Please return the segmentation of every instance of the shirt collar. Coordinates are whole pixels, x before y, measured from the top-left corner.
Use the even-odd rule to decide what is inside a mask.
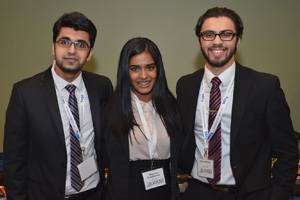
[[[236,65],[235,60],[232,65],[218,76],[222,83],[220,84],[223,86],[227,86],[230,82],[232,78],[235,74]],[[204,76],[205,80],[209,87],[211,87],[211,81],[215,76],[205,65],[205,71]]]
[[[51,70],[55,85],[58,90],[61,91],[69,84],[71,84],[75,85],[77,89],[82,90],[82,81],[83,83],[82,77],[82,73],[80,73],[80,75],[73,81],[71,83],[65,80],[57,75],[54,69],[56,65],[56,61],[54,59],[53,64]]]

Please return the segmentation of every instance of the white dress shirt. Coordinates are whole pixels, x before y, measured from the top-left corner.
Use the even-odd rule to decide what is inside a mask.
[[[84,147],[83,160],[94,156],[96,161],[96,153],[94,147],[94,140],[95,136],[91,112],[90,107],[89,99],[85,85],[82,78],[82,73],[71,83],[70,83],[58,76],[54,70],[55,66],[55,62],[54,60],[51,70],[55,85],[58,103],[62,121],[64,132],[66,148],[67,156],[67,165],[66,186],[65,195],[75,194],[78,193],[71,185],[70,172],[71,174],[70,163],[71,158],[70,153],[70,137],[69,122],[66,111],[62,102],[62,95],[65,102],[68,102],[69,96],[69,92],[64,88],[69,84],[73,84],[76,86],[75,93],[77,99],[79,112],[80,126],[80,131],[82,138],[82,142],[81,146]],[[78,192],[82,192],[96,187],[100,180],[99,172],[98,171],[92,175],[84,180],[84,187]],[[83,103],[79,102],[83,95],[84,99]]]
[[[233,92],[229,95],[229,99],[221,119],[221,142],[222,146],[221,169],[221,177],[220,181],[217,185],[235,185],[235,180],[233,176],[230,161],[230,136],[231,122],[232,110],[233,96]],[[203,159],[203,154],[199,153],[204,151],[204,139],[202,125],[202,118],[201,118],[199,101],[198,101],[195,120],[195,125],[194,130],[195,134],[195,138],[199,145],[196,150],[195,155],[195,159],[193,167],[191,174],[192,177],[201,181],[208,184],[207,178],[199,176],[197,172],[197,158]],[[221,100],[224,96],[230,83],[232,78],[235,74],[235,61],[232,66],[231,66],[218,76],[222,83],[220,84]],[[208,70],[206,66],[205,67],[204,77],[199,90],[200,90],[204,83],[205,101],[205,111],[208,112],[209,108],[209,102],[210,92],[212,85],[211,80],[216,76]],[[199,92],[198,100],[199,100],[201,93]],[[205,115],[208,116],[208,114]]]

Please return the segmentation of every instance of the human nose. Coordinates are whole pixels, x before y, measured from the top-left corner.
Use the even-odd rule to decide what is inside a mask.
[[[75,43],[71,43],[71,45],[72,46],[68,47],[68,52],[73,54],[74,53],[75,53],[77,49],[76,50]]]
[[[147,70],[143,69],[142,69],[140,73],[140,78],[145,79],[147,78],[148,74]]]
[[[215,39],[212,41],[215,43],[219,43],[223,42],[221,39],[221,35],[220,34],[216,34]]]

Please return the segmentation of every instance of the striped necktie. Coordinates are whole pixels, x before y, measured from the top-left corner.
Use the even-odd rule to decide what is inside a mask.
[[[209,159],[214,161],[214,178],[212,179],[208,178],[209,183],[212,185],[216,185],[220,180],[221,172],[221,156],[222,152],[221,145],[221,123],[220,121],[213,136],[210,140],[209,143],[209,148],[208,157]],[[209,131],[214,121],[220,106],[221,102],[221,95],[220,91],[219,86],[221,83],[220,79],[218,77],[214,77],[211,82],[212,82],[212,87],[210,93],[210,98],[209,119]]]
[[[81,191],[79,190],[83,187],[84,183],[81,179],[77,165],[83,162],[82,152],[81,149],[80,142],[75,133],[73,128],[72,127],[71,122],[70,125],[70,144],[71,164],[71,186],[77,191]],[[78,128],[80,131],[79,115],[77,101],[77,99],[75,95],[75,91],[76,87],[75,85],[70,84],[65,87],[68,91],[70,93],[69,98],[68,104],[72,114],[74,118]]]

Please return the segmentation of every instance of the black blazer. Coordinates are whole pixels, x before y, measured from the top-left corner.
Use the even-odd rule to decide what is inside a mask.
[[[110,104],[105,107],[104,111],[103,122],[103,128],[105,144],[107,152],[107,157],[109,166],[108,166],[107,193],[107,200],[129,200],[129,155],[129,140],[127,134],[126,136],[118,137],[116,133],[111,130],[108,126],[109,115],[115,115],[115,113],[109,112],[113,109],[110,108],[111,104]],[[170,146],[171,156],[170,166],[171,176],[171,184],[172,200],[175,200],[179,198],[179,188],[177,182],[177,163],[179,151],[180,140],[180,136],[178,135],[170,138],[171,148]]]
[[[63,127],[59,110],[55,88],[50,66],[46,71],[19,82],[14,85],[6,116],[4,144],[4,172],[5,186],[9,200],[21,199],[40,200],[64,199],[66,176],[67,157]],[[101,105],[110,98],[112,91],[112,86],[110,80],[106,77],[83,71],[82,76],[88,93],[92,115],[95,134],[95,147],[97,155],[101,182],[101,187],[103,187],[105,182],[103,163],[101,162],[100,149],[101,113]]]
[[[281,88],[278,78],[268,74],[260,73],[236,63],[236,67],[234,91],[232,111],[230,146],[230,157],[231,165],[237,188],[238,198],[259,190],[266,189],[270,190],[270,195],[271,199],[288,199],[292,191],[297,174],[298,150],[290,117],[290,111]],[[185,135],[179,166],[187,173],[191,172],[194,163],[196,146],[194,132],[195,118],[195,114],[200,85],[204,74],[204,68],[192,74],[184,76],[178,81],[176,90],[179,107],[182,116]],[[271,171],[271,157],[275,157],[278,159]],[[272,172],[273,178],[270,177]]]

